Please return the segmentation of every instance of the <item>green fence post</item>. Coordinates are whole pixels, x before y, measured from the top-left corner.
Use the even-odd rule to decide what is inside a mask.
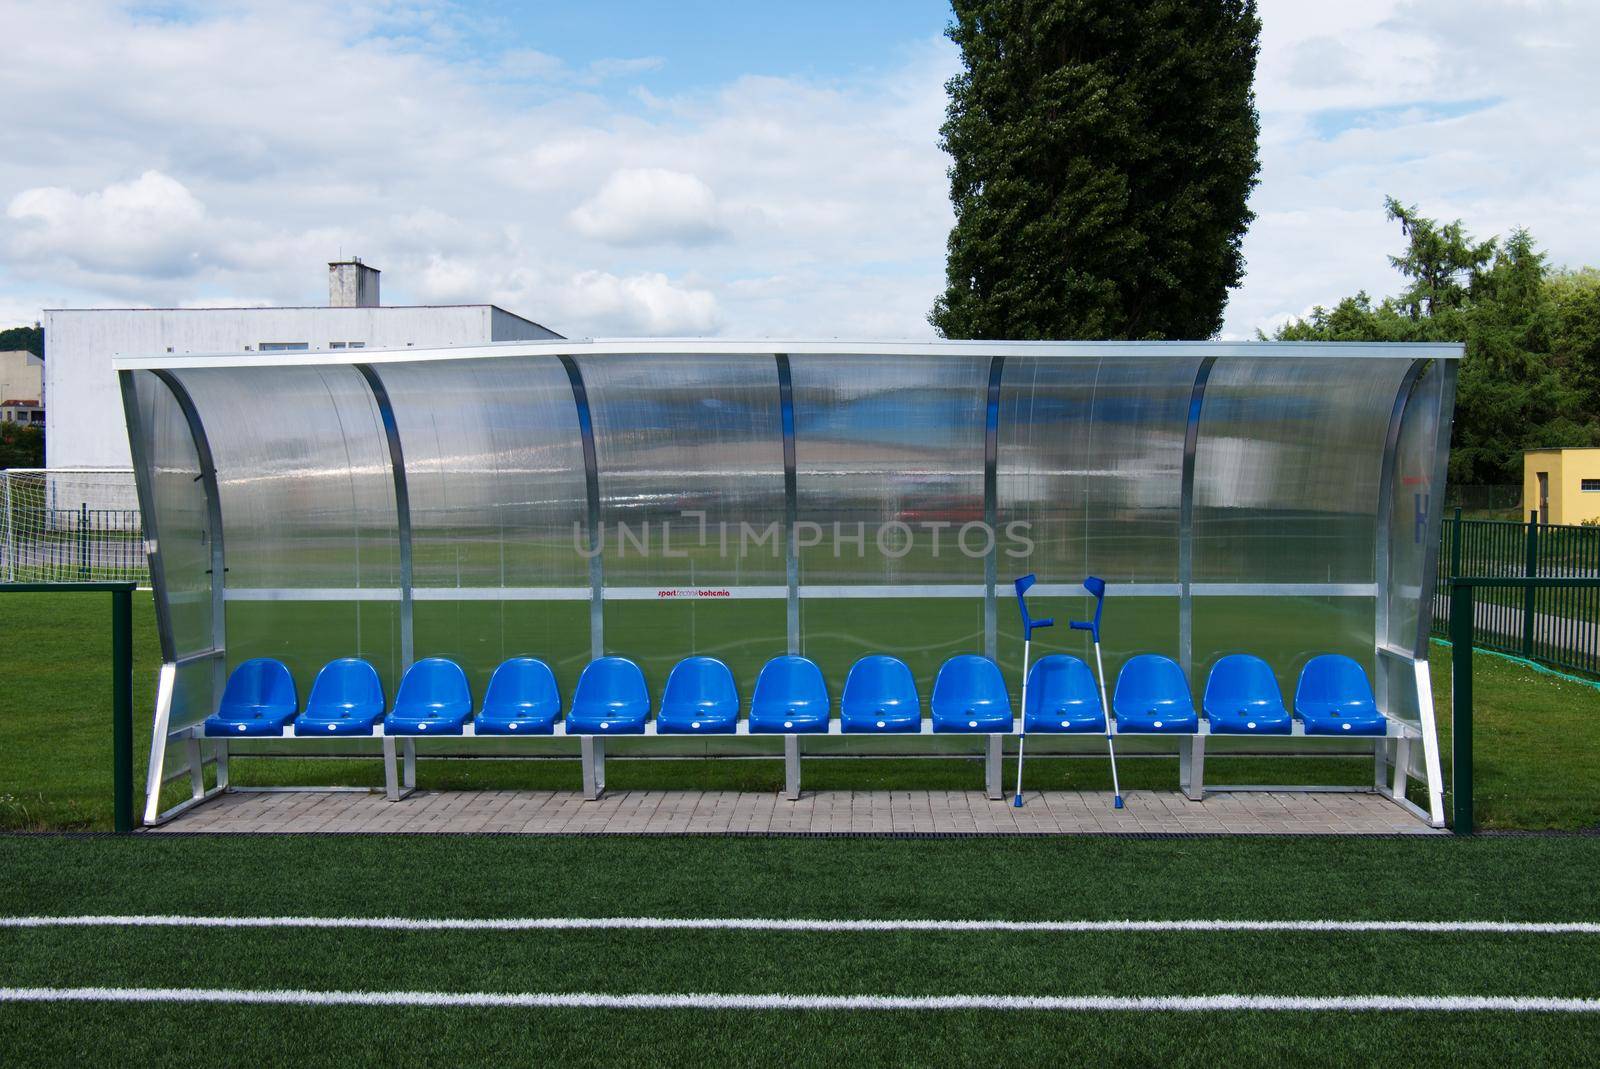
[[[1472,682],[1472,586],[1453,578],[1451,588],[1452,693],[1452,746],[1453,830],[1458,835],[1471,835],[1474,827],[1473,803]]]
[[[1523,592],[1522,637],[1522,656],[1526,659],[1532,659],[1534,654],[1535,590],[1533,584],[1527,584]],[[1530,518],[1526,528],[1525,559],[1525,578],[1534,578],[1538,571],[1538,512],[1530,512]]]
[[[131,589],[123,588],[112,591],[113,761],[114,831],[119,834],[132,833],[134,818],[133,775],[132,631]]]
[[[88,511],[86,503],[81,502],[78,527],[78,532],[80,579],[89,580],[89,573]]]
[[[1462,537],[1462,508],[1458,506],[1454,509],[1449,559],[1449,577],[1453,578],[1461,574]]]

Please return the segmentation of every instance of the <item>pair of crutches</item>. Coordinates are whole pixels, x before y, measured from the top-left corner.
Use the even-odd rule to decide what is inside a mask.
[[[1094,615],[1092,621],[1070,621],[1070,629],[1092,632],[1097,676],[1113,784],[1114,809],[1122,809],[1123,804],[1117,772],[1111,717],[1107,695],[1100,642],[1100,627],[1106,586],[1102,579],[1091,576],[1084,580],[1083,587],[1096,598]],[[1023,807],[1022,781],[1027,722],[1027,694],[1032,630],[1053,626],[1053,617],[1034,621],[1028,610],[1024,595],[1036,582],[1035,575],[1029,574],[1015,580],[1014,584],[1024,631],[1024,655],[1021,703],[1023,713],[1022,730],[1019,739],[1016,788],[1013,806]]]

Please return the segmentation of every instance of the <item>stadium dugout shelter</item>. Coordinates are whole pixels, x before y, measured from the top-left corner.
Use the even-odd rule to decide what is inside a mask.
[[[1372,790],[1442,826],[1442,781],[1427,653],[1458,345],[1264,343],[750,342],[720,340],[525,341],[457,349],[124,357],[117,360],[145,524],[162,655],[144,817],[154,824],[229,787],[227,760],[233,755],[359,754],[383,759],[390,798],[413,788],[417,756],[579,757],[585,794],[597,798],[611,757],[765,756],[786,761],[786,793],[798,797],[801,756],[967,755],[983,766],[989,795],[1001,797],[1000,762],[1028,717],[1028,757],[1103,751],[1108,729],[1123,753],[1177,753],[1180,788],[1203,797],[1206,754],[1348,755],[1374,764]],[[1090,673],[1088,634],[1063,626],[1094,611],[1081,583],[1092,574],[1107,582],[1102,637],[1113,717],[1106,723]],[[1036,636],[1027,710],[1020,708],[1021,628],[1010,580],[1035,572],[1031,612],[1063,623]],[[1304,790],[1289,759],[1280,783],[1209,788]],[[163,814],[160,788],[179,778],[185,801]]]

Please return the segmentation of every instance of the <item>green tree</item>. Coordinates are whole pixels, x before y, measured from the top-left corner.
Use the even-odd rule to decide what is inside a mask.
[[[1116,0],[956,0],[948,36],[960,47],[964,70],[947,84],[950,97],[941,145],[954,159],[949,172],[956,222],[948,241],[947,286],[928,319],[943,336],[955,338],[1204,338],[1219,331],[1228,291],[1243,277],[1242,237],[1252,217],[1246,202],[1256,182],[1259,123],[1252,89],[1260,29],[1255,0],[1155,0],[1135,5]]]
[[[1459,371],[1449,476],[1453,483],[1468,485],[1521,483],[1522,451],[1533,447],[1600,444],[1600,388],[1595,377],[1600,367],[1600,272],[1553,272],[1528,231],[1515,230],[1504,240],[1475,241],[1458,221],[1442,225],[1389,197],[1385,205],[1390,218],[1399,222],[1408,245],[1402,254],[1388,258],[1408,281],[1404,291],[1375,305],[1365,292],[1342,300],[1331,310],[1317,306],[1307,318],[1290,322],[1274,334],[1280,340],[1371,341],[1460,341],[1467,346]]]
[[[24,326],[0,330],[0,351],[26,350],[42,358],[44,354],[44,342],[42,326],[37,323],[30,327]]]
[[[0,422],[0,469],[11,468],[30,468],[43,467],[45,462],[44,435],[40,428],[8,422]]]

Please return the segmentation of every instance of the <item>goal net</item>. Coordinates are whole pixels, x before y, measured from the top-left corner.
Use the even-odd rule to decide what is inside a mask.
[[[132,469],[0,469],[0,582],[134,581],[147,586],[149,581],[137,494]]]

